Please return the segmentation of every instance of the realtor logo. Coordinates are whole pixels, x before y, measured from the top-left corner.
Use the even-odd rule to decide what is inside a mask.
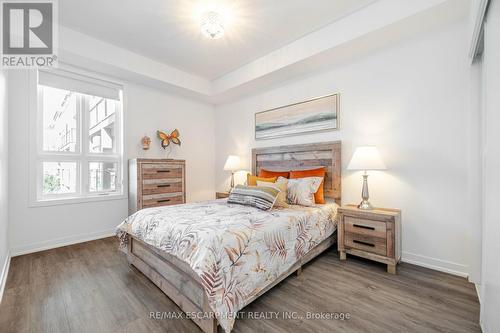
[[[2,18],[2,67],[17,68],[48,67],[54,67],[56,64],[57,57],[54,53],[55,49],[56,33],[56,4],[53,0],[24,2],[1,0]]]

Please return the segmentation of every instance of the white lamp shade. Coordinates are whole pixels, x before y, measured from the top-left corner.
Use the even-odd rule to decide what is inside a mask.
[[[241,169],[241,162],[239,157],[235,155],[229,155],[226,161],[224,166],[224,170],[232,171],[236,171],[240,169]]]
[[[387,168],[381,158],[380,154],[376,146],[361,146],[357,147],[351,159],[347,168],[349,170],[383,170]]]

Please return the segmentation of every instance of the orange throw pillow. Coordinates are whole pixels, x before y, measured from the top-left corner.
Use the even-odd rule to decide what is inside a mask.
[[[326,171],[324,166],[320,168],[308,170],[294,170],[290,171],[290,179],[300,178],[313,177],[323,177],[323,180],[317,191],[314,196],[315,198],[315,203],[320,204],[325,204],[324,193],[324,180]]]
[[[257,186],[257,181],[268,182],[274,183],[277,179],[277,177],[274,177],[266,178],[254,176],[249,173],[247,175],[247,185],[250,186]]]
[[[261,169],[259,173],[259,177],[270,178],[270,177],[274,177],[278,178],[280,177],[289,178],[290,174],[290,172],[288,171],[274,171],[263,169]]]

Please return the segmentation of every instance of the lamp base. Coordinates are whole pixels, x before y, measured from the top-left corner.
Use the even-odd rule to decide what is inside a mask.
[[[228,193],[231,193],[234,187],[234,173],[235,172],[231,171],[231,176],[230,189],[229,187]]]
[[[363,175],[363,181],[362,196],[362,200],[360,204],[358,205],[358,209],[367,210],[371,210],[374,208],[373,207],[368,200],[369,200],[369,196],[368,183],[367,178],[368,180],[368,175],[366,171]]]
[[[363,200],[357,207],[358,209],[367,210],[372,210],[373,208],[373,207],[369,201],[367,200]]]

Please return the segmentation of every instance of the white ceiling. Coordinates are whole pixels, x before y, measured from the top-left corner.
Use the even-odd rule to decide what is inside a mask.
[[[226,28],[226,35],[218,40],[209,40],[201,35],[196,17],[199,12],[210,7],[205,1],[183,0],[65,0],[59,2],[59,14],[61,22],[64,26],[183,70],[212,80],[273,51],[346,15],[373,2],[372,0],[219,0],[216,6],[230,12],[231,21]]]

